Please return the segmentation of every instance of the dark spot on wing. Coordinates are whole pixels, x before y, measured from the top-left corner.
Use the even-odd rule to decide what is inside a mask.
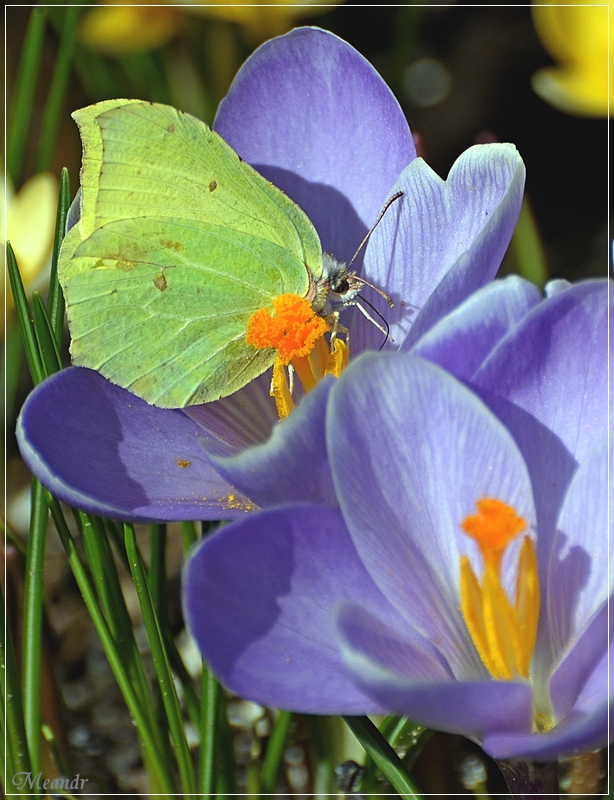
[[[161,239],[160,238],[159,243],[164,249],[170,250],[179,251],[183,249],[183,245],[181,242],[177,241]]]
[[[154,284],[157,289],[162,292],[162,291],[166,290],[168,284],[165,275],[161,273],[156,275],[153,281]]]

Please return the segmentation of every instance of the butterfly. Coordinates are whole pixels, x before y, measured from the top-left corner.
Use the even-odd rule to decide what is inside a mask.
[[[212,401],[234,393],[271,367],[277,355],[272,348],[256,349],[245,341],[250,316],[282,295],[292,294],[308,300],[317,314],[325,316],[351,302],[365,282],[343,265],[323,254],[318,234],[306,215],[293,201],[239,157],[223,139],[197,118],[166,105],[118,99],[101,102],[73,113],[84,145],[78,220],[63,239],[57,272],[65,295],[73,364],[98,370],[106,378],[158,407],[179,408]]]

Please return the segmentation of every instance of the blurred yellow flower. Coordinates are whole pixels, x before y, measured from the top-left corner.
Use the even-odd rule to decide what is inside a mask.
[[[7,180],[6,189],[5,229],[6,239],[10,242],[15,254],[25,288],[29,292],[44,285],[44,268],[49,265],[52,249],[55,224],[58,189],[57,179],[51,173],[43,172],[34,176],[27,181],[16,195],[11,185]],[[13,304],[10,290],[2,306],[8,315]]]
[[[162,46],[172,39],[180,29],[182,21],[179,9],[152,5],[116,5],[110,2],[106,2],[101,5],[88,11],[82,20],[79,31],[81,41],[91,49],[106,55],[119,56],[131,53],[156,49]]]
[[[611,10],[613,2],[597,5],[581,0],[562,3],[558,0],[540,0],[539,4],[534,2],[532,8],[534,24],[544,46],[559,65],[541,69],[532,76],[532,86],[537,94],[559,110],[575,115],[593,117],[607,117],[612,93],[608,88],[609,68],[612,58],[611,43],[614,31],[614,13],[608,21],[608,5]]]
[[[177,8],[156,3],[139,3],[129,6],[109,0],[104,0],[100,5],[92,9],[84,16],[80,29],[80,38],[89,48],[105,54],[117,56],[159,48],[172,39],[181,28],[184,20],[182,14],[189,13],[210,16],[239,24],[246,39],[252,46],[289,30],[293,25],[295,19],[319,13],[316,6],[326,0],[316,0],[307,4],[303,2],[286,3],[276,2],[265,6],[241,3],[224,2],[212,4],[177,2]]]

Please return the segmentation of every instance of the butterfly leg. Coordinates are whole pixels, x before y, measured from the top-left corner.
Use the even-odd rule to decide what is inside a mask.
[[[370,323],[374,325],[378,330],[388,337],[391,342],[395,341],[389,337],[389,331],[385,328],[371,316],[367,310],[361,304],[356,301],[351,301],[346,304],[346,307],[350,305],[356,307]]]
[[[340,312],[338,311],[333,311],[325,318],[331,327],[329,343],[331,351],[333,350],[335,340],[340,332],[345,338],[345,344],[349,347],[349,330],[339,322]],[[354,305],[354,303],[347,303],[344,308],[348,305]]]

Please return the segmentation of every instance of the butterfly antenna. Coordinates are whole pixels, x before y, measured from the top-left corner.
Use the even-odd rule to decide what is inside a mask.
[[[379,214],[374,224],[365,236],[347,265],[347,270],[351,266],[377,226],[390,206],[403,195],[403,191],[399,191],[393,195],[386,201]],[[371,288],[383,297],[391,308],[395,306],[390,296],[378,287],[374,285],[362,277],[357,276],[357,280],[363,284]]]
[[[403,196],[403,192],[399,191],[393,195],[386,201],[379,214],[374,224],[365,236],[347,265],[348,269],[357,257],[361,250],[367,242],[371,235],[378,225],[386,212],[393,202],[394,202]],[[372,286],[364,281],[362,281],[367,285]]]
[[[368,286],[385,299],[388,305],[392,308],[394,307],[394,303],[391,297],[381,289],[368,281],[361,276],[356,276],[356,281],[364,285]],[[372,307],[370,303],[367,304]]]

